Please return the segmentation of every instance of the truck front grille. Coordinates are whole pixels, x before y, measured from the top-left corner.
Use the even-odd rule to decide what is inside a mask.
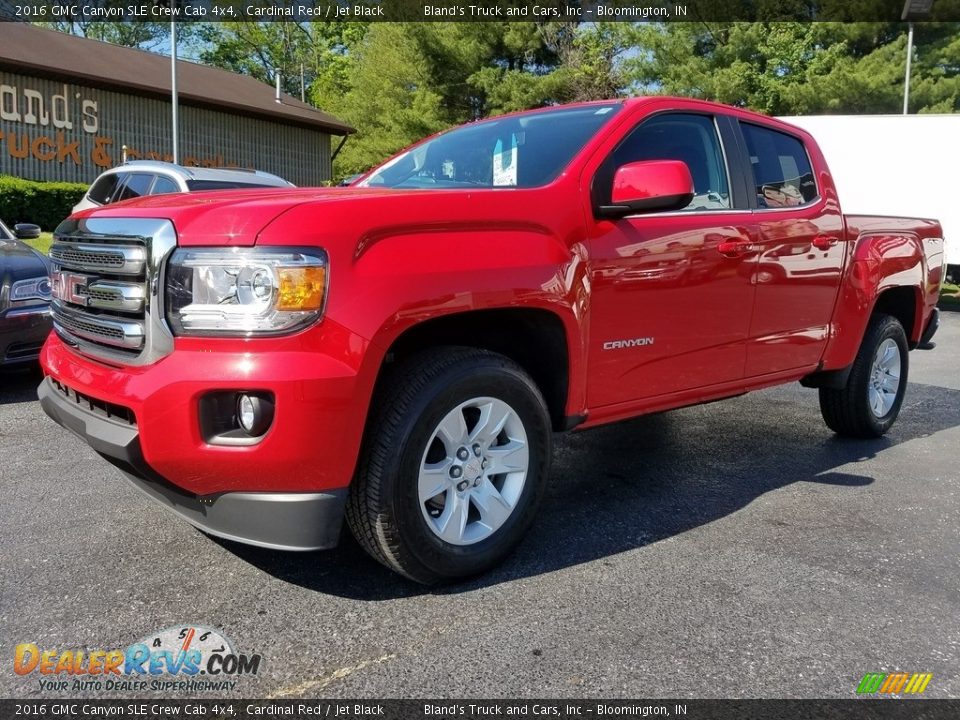
[[[154,362],[172,350],[172,337],[162,313],[162,276],[165,259],[176,245],[175,233],[170,221],[157,219],[102,219],[91,217],[78,220],[68,219],[57,228],[50,252],[54,298],[52,305],[54,329],[61,339],[82,354],[114,364],[141,365]]]

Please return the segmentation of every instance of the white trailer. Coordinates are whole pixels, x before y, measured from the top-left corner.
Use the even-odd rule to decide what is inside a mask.
[[[809,131],[820,145],[836,184],[843,212],[847,214],[878,214],[939,219],[944,231],[948,272],[955,283],[960,277],[960,114],[921,114],[917,115],[795,116],[779,118]]]

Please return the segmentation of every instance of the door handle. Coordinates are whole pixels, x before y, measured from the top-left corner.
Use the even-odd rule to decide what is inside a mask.
[[[754,250],[754,245],[748,241],[740,240],[727,240],[717,244],[717,249],[720,254],[726,257],[733,258],[742,256]]]
[[[818,249],[823,250],[827,250],[838,244],[838,239],[832,236],[818,235],[813,238],[812,245]]]

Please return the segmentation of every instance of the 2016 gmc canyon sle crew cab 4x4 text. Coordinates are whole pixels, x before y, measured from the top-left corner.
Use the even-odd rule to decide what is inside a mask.
[[[75,432],[152,497],[209,534],[269,547],[304,551],[336,545],[344,516],[360,543],[381,562],[420,583],[449,580],[484,571],[506,556],[528,528],[547,484],[553,431],[588,427],[794,381],[819,389],[823,417],[836,433],[864,437],[884,434],[898,416],[906,385],[909,349],[928,344],[936,328],[943,242],[937,221],[843,215],[825,160],[810,134],[766,117],[711,103],[659,97],[555,107],[477,122],[443,133],[405,151],[346,188],[222,192],[149,198],[78,213],[59,226],[52,249],[55,329],[42,351],[41,405],[55,421]],[[908,181],[892,169],[880,188]]]

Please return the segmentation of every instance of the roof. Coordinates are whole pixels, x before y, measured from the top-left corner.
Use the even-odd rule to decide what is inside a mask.
[[[271,187],[293,187],[292,183],[276,175],[261,171],[232,168],[213,168],[184,166],[163,161],[143,160],[134,160],[116,166],[107,170],[102,174],[139,171],[143,172],[172,174],[178,176],[184,180],[203,180],[248,183]]]
[[[169,100],[171,88],[170,57],[80,37],[19,22],[1,22],[0,27],[0,68],[81,83],[90,86]],[[176,66],[179,103],[252,116],[272,121],[320,130],[335,135],[344,135],[354,132],[353,128],[338,119],[286,94],[281,95],[282,103],[276,103],[274,88],[252,77],[179,59]]]

